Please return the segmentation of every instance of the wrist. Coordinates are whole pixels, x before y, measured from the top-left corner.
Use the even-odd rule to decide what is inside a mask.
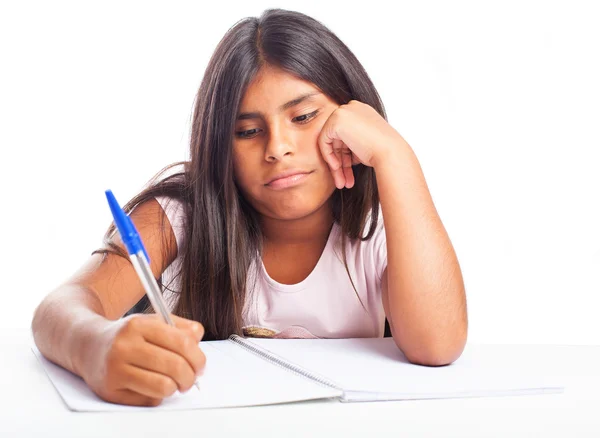
[[[100,356],[105,349],[106,337],[114,322],[107,319],[100,315],[94,314],[93,316],[81,320],[73,325],[70,331],[68,342],[68,350],[71,363],[74,372],[85,380],[87,379],[88,371],[91,366],[97,366],[100,362]]]
[[[376,172],[381,172],[391,168],[394,172],[398,172],[399,168],[405,166],[412,161],[417,159],[410,146],[401,138],[397,141],[391,142],[385,147],[381,148],[377,154],[373,157],[372,164]]]

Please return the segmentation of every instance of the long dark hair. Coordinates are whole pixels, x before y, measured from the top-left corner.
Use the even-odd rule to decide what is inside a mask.
[[[320,22],[301,13],[279,9],[267,9],[258,17],[244,18],[228,30],[211,57],[196,97],[190,140],[190,160],[169,166],[159,173],[147,187],[124,206],[126,213],[145,201],[158,196],[167,196],[182,201],[185,206],[186,227],[178,254],[182,259],[178,297],[173,313],[202,323],[205,328],[205,340],[224,339],[233,333],[241,334],[243,306],[246,298],[247,275],[251,265],[262,249],[262,236],[257,213],[243,197],[234,180],[232,162],[232,144],[236,116],[247,86],[262,66],[275,66],[301,79],[311,82],[340,105],[354,99],[372,106],[382,117],[387,118],[380,97],[362,65],[343,42]],[[335,190],[331,200],[334,221],[341,226],[343,237],[366,240],[372,237],[378,221],[379,199],[374,169],[360,164],[353,166],[355,185],[352,189]],[[115,253],[126,256],[110,239],[115,230],[112,223],[105,236],[105,248],[94,251],[100,253]],[[162,178],[167,169],[183,164],[183,170]],[[346,239],[342,238],[342,252],[346,269],[349,273],[345,255]],[[362,234],[370,216],[370,225],[367,235]]]

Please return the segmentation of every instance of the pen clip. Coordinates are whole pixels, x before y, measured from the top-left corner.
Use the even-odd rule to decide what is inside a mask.
[[[105,192],[109,206],[115,222],[116,227],[126,248],[130,255],[137,254],[142,251],[147,262],[150,263],[150,258],[142,242],[138,232],[129,216],[123,211],[111,190],[106,190]]]

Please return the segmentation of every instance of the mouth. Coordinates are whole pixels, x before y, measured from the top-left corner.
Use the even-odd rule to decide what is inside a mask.
[[[309,176],[313,172],[296,172],[272,179],[266,186],[273,189],[283,189],[291,187],[296,186],[304,182]]]

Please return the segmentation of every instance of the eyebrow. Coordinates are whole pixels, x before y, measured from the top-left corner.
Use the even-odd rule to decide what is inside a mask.
[[[310,92],[301,95],[283,104],[278,108],[278,112],[282,112],[299,104],[307,100],[313,100],[311,98],[322,93],[318,92]],[[251,119],[260,118],[264,115],[260,112],[247,112],[245,113],[241,113],[237,118],[237,120],[246,120]]]

